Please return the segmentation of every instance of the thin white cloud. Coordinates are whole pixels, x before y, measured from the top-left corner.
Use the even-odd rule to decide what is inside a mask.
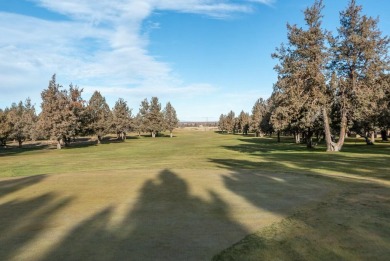
[[[273,2],[269,0],[248,0],[238,4],[238,1],[222,0],[102,0],[97,1],[83,0],[64,0],[60,1],[44,0],[29,0],[41,7],[66,16],[69,20],[59,21],[51,21],[22,15],[0,12],[0,51],[0,91],[7,94],[0,100],[0,107],[17,100],[6,102],[4,97],[24,99],[28,96],[37,97],[42,89],[47,87],[48,81],[53,73],[58,73],[59,83],[66,84],[72,82],[88,90],[93,87],[98,89],[104,93],[124,93],[148,96],[156,93],[178,95],[197,95],[210,93],[217,88],[207,84],[185,83],[181,81],[180,76],[176,76],[169,64],[157,59],[148,52],[149,41],[148,32],[141,31],[143,23],[154,11],[167,10],[178,12],[200,14],[218,18],[228,17],[232,14],[251,12],[253,7],[251,3],[269,4]],[[160,28],[158,24],[150,24],[149,30]]]

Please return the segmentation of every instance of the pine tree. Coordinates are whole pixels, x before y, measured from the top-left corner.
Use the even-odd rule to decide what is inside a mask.
[[[35,108],[31,103],[31,99],[27,99],[24,104],[21,100],[18,104],[12,104],[8,114],[9,121],[12,125],[12,130],[9,135],[12,139],[18,140],[19,147],[22,147],[22,143],[26,140],[32,138],[32,131],[34,127],[36,120]]]
[[[150,102],[149,111],[148,116],[147,114],[148,122],[149,124],[147,128],[151,133],[153,138],[155,138],[158,133],[164,130],[164,119],[163,114],[161,110],[161,105],[157,97],[152,97]]]
[[[39,116],[38,124],[38,128],[44,133],[47,138],[52,139],[57,141],[57,149],[61,149],[62,143],[71,135],[76,121],[76,117],[72,112],[67,91],[62,89],[62,86],[56,83],[56,76],[55,73],[50,81],[48,88],[42,91],[41,95],[42,99],[41,108],[42,110]]]
[[[3,109],[5,110],[0,109],[0,146],[6,146],[6,143],[12,131],[12,121],[11,123],[9,116],[8,118],[9,109],[7,108]]]
[[[234,133],[235,131],[236,124],[235,117],[235,113],[231,110],[226,116],[225,120],[226,122],[226,128],[228,133],[231,132],[229,133]]]
[[[247,113],[243,111],[242,110],[238,117],[237,128],[238,126],[239,131],[245,135],[247,135],[249,130],[250,124],[250,117],[249,113]]]
[[[326,34],[321,27],[321,21],[322,17],[321,12],[324,7],[321,0],[316,0],[315,3],[304,11],[304,15],[307,29],[299,28],[295,25],[287,25],[288,33],[288,44],[286,48],[283,44],[271,57],[279,59],[280,63],[275,68],[278,74],[278,80],[274,88],[274,92],[276,92],[276,102],[278,107],[274,112],[275,116],[271,117],[275,125],[280,125],[279,128],[289,125],[292,129],[298,132],[305,130],[307,145],[310,148],[312,144],[313,127],[314,123],[319,117],[321,113],[321,109],[324,105],[326,101],[326,85],[324,73],[326,62],[327,54],[325,46]]]
[[[221,114],[219,118],[218,127],[219,128],[221,132],[223,132],[227,131],[227,119],[226,121],[227,116],[223,114]]]
[[[169,101],[163,111],[164,116],[164,120],[166,128],[166,129],[170,131],[170,136],[172,139],[173,135],[173,130],[178,127],[179,120],[178,119],[176,114],[176,110],[173,107]]]
[[[381,33],[377,26],[380,20],[361,15],[362,7],[357,5],[355,0],[351,0],[347,8],[340,13],[340,26],[338,29],[338,35],[330,40],[332,55],[332,62],[329,68],[337,75],[338,83],[335,89],[334,101],[337,105],[339,109],[340,129],[339,141],[337,143],[330,141],[330,131],[326,130],[327,138],[328,151],[339,151],[342,147],[348,123],[352,121],[357,121],[374,131],[378,114],[381,109],[378,102],[385,97],[385,90],[382,82],[383,76],[388,72],[389,68],[388,52],[389,38],[381,36]]]
[[[263,98],[259,98],[255,103],[252,109],[251,122],[251,131],[254,132],[256,137],[262,136],[263,134],[261,128],[261,124],[263,120],[263,117],[265,117],[267,109],[266,108],[266,103]]]
[[[118,136],[121,140],[126,140],[126,133],[131,127],[132,121],[132,117],[131,110],[127,105],[126,101],[125,101],[121,98],[116,102],[115,106],[112,111],[113,115],[113,120],[112,124],[113,128]]]
[[[96,90],[91,97],[88,103],[87,108],[88,121],[87,128],[89,134],[97,135],[97,139],[99,144],[100,144],[104,136],[108,134],[111,129],[112,123],[112,114],[110,109],[104,97]]]

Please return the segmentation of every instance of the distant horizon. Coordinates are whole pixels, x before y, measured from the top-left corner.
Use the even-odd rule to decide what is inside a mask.
[[[57,83],[66,88],[71,82],[84,90],[82,97],[87,101],[95,90],[101,91],[111,109],[119,98],[124,98],[135,115],[142,100],[154,96],[158,97],[163,108],[169,101],[176,110],[180,121],[196,122],[217,121],[221,113],[225,114],[232,110],[238,115],[242,110],[249,113],[257,98],[267,99],[271,94],[277,76],[273,68],[278,62],[270,56],[280,44],[286,41],[286,23],[304,26],[303,10],[313,4],[313,0],[292,1],[286,0],[203,1],[197,0],[185,2],[176,0],[146,1],[123,0],[117,1],[82,2],[75,0],[54,1],[44,0],[20,0],[16,1],[4,1],[0,7],[0,33],[5,36],[0,39],[0,89],[2,93],[0,100],[0,109],[30,97],[36,109],[40,111],[40,93],[46,88],[53,74],[57,74]],[[380,18],[379,28],[385,35],[389,35],[390,25],[390,2],[385,0],[357,0],[358,4],[363,6],[363,14]],[[339,22],[339,12],[345,9],[349,1],[325,1],[323,28],[335,32]]]

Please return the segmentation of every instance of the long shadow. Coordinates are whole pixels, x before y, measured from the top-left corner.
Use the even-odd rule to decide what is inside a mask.
[[[0,180],[0,198],[6,195],[17,191],[42,181],[42,180],[46,178],[46,175],[36,175],[38,176],[34,176],[22,178],[8,179],[4,180]]]
[[[26,199],[6,201],[0,204],[0,260],[13,260],[17,259],[17,255],[23,252],[24,247],[28,244],[33,242],[46,229],[51,216],[71,202],[72,198],[61,198],[57,195],[53,193],[46,193]],[[16,192],[22,189],[35,184],[43,180],[45,175],[37,176],[18,179],[6,180],[0,182],[0,198],[8,194]]]
[[[390,180],[389,170],[390,168],[390,146],[386,144],[374,146],[369,146],[362,144],[347,144],[343,147],[343,151],[339,153],[326,153],[322,147],[314,150],[307,150],[304,145],[299,145],[291,143],[287,140],[281,143],[277,143],[271,139],[260,139],[256,138],[252,139],[239,139],[241,144],[234,146],[222,146],[225,150],[230,150],[258,157],[262,160],[256,161],[221,159],[210,159],[210,161],[215,162],[223,168],[240,168],[245,169],[249,168],[254,169],[264,169],[271,172],[273,168],[289,172],[302,172],[319,174],[322,171],[335,173],[340,172],[364,177],[377,178],[385,180]],[[355,158],[354,154],[359,154]],[[366,157],[361,155],[369,155]]]
[[[190,194],[189,187],[184,180],[170,170],[163,170],[156,180],[151,179],[145,182],[140,192],[138,201],[119,224],[113,225],[110,221],[114,214],[115,206],[110,206],[80,224],[63,239],[43,260],[209,260],[212,256],[249,233],[229,217],[229,207],[215,192],[209,191],[209,200],[205,200]]]
[[[335,154],[302,152],[296,153],[286,153],[287,144],[275,145],[273,149],[259,153],[261,147],[269,148],[272,144],[268,141],[244,139],[242,144],[235,146],[224,146],[223,148],[251,155],[254,160],[239,160],[230,158],[220,159],[209,159],[220,167],[229,170],[231,174],[224,178],[225,186],[230,190],[259,208],[268,210],[274,213],[288,214],[290,204],[295,201],[308,202],[313,198],[312,203],[290,214],[288,218],[281,223],[248,236],[233,246],[213,258],[217,260],[343,260],[386,260],[390,254],[390,224],[389,220],[390,214],[390,189],[386,182],[390,181],[389,164],[389,157],[380,152],[374,157],[366,158],[346,156],[341,153]],[[342,172],[353,177],[340,177],[329,175],[322,175],[321,172]],[[262,184],[257,191],[249,189],[250,184]],[[316,197],[326,190],[331,193],[325,197]],[[364,177],[377,179],[374,181],[360,179]]]

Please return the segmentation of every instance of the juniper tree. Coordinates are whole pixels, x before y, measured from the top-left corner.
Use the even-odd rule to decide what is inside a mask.
[[[21,100],[18,104],[13,103],[11,107],[7,116],[12,127],[12,131],[9,133],[9,137],[18,141],[19,147],[22,147],[22,143],[26,140],[32,138],[36,120],[35,107],[31,104],[31,100],[28,98],[24,104]]]
[[[237,121],[239,131],[245,135],[247,135],[249,130],[250,124],[250,117],[249,113],[247,113],[243,111],[242,110],[238,117],[238,123]]]
[[[139,115],[140,121],[140,123],[138,127],[140,131],[149,132],[150,118],[149,119],[150,108],[149,101],[145,98],[141,103],[140,105],[139,112],[137,116]]]
[[[134,131],[138,134],[139,137],[141,133],[142,132],[144,131],[143,125],[143,121],[141,113],[136,113],[138,114],[134,117],[132,127]]]
[[[263,134],[261,128],[261,124],[263,120],[263,118],[266,114],[267,109],[266,108],[266,103],[264,99],[260,98],[255,102],[255,103],[252,109],[251,122],[251,130],[254,132],[256,137],[262,136]]]
[[[235,113],[231,110],[226,116],[225,120],[226,122],[226,128],[227,132],[234,133],[235,131],[235,127],[236,123],[235,118]]]
[[[356,0],[351,0],[345,10],[340,13],[340,25],[337,36],[330,39],[332,54],[332,61],[329,68],[338,75],[338,84],[336,87],[334,99],[339,108],[340,126],[340,138],[337,143],[333,142],[328,137],[328,150],[338,151],[342,147],[348,122],[357,121],[369,123],[370,127],[374,129],[376,113],[381,110],[378,101],[385,97],[385,92],[381,77],[388,72],[389,68],[388,50],[389,40],[388,36],[382,37],[381,32],[378,28],[379,19],[374,19],[361,14],[363,7],[356,5]]]
[[[112,126],[114,130],[118,136],[118,139],[125,140],[126,138],[126,131],[127,131],[131,128],[132,118],[132,113],[127,104],[121,97],[115,104],[115,106],[112,111],[113,117]]]
[[[316,0],[313,5],[304,11],[304,17],[307,29],[300,28],[295,25],[287,24],[288,36],[288,43],[286,48],[282,43],[281,48],[277,48],[276,52],[271,57],[279,59],[280,64],[274,67],[278,74],[278,79],[273,91],[278,93],[277,98],[277,104],[278,108],[274,111],[275,116],[271,117],[276,125],[278,121],[285,126],[289,125],[294,131],[306,130],[306,138],[308,148],[312,146],[311,138],[313,133],[312,128],[314,123],[319,116],[326,100],[326,88],[324,72],[326,62],[327,54],[325,46],[326,32],[322,30],[321,25],[322,16],[321,11],[324,7],[322,0]]]
[[[173,107],[170,102],[168,102],[165,107],[163,113],[164,117],[164,121],[166,129],[170,131],[170,135],[171,139],[173,135],[173,130],[178,127],[178,123],[179,123],[177,116],[176,111]]]
[[[62,86],[56,83],[56,76],[55,73],[50,81],[48,88],[43,90],[41,94],[42,101],[41,106],[41,111],[38,122],[38,127],[47,138],[52,139],[57,141],[57,149],[61,149],[62,144],[73,131],[72,131],[75,125],[76,120],[77,120],[71,108],[68,92],[62,88]]]
[[[161,105],[157,97],[152,97],[150,103],[149,109],[149,113],[147,115],[149,126],[148,124],[147,128],[154,139],[158,133],[164,130],[164,119],[163,114],[161,110]]]
[[[110,109],[104,97],[96,90],[91,97],[89,101],[86,109],[88,117],[88,122],[87,127],[89,134],[93,134],[97,136],[98,143],[101,143],[103,137],[108,134],[111,128],[112,124],[112,114]]]
[[[9,110],[8,108],[3,109],[5,110],[0,109],[0,146],[6,146],[6,142],[12,131],[12,123],[9,118],[8,116]]]
[[[86,120],[87,114],[86,116],[86,111],[85,100],[83,100],[81,96],[83,91],[83,89],[81,89],[77,86],[73,86],[73,84],[70,84],[69,87],[68,96],[69,106],[68,110],[69,110],[71,115],[73,115],[73,123],[71,124],[70,129],[68,134],[68,138],[74,138],[79,135],[83,135],[85,131]]]
[[[218,128],[219,128],[221,132],[223,132],[227,131],[227,122],[226,118],[227,116],[223,114],[221,114],[219,118],[218,124]]]

